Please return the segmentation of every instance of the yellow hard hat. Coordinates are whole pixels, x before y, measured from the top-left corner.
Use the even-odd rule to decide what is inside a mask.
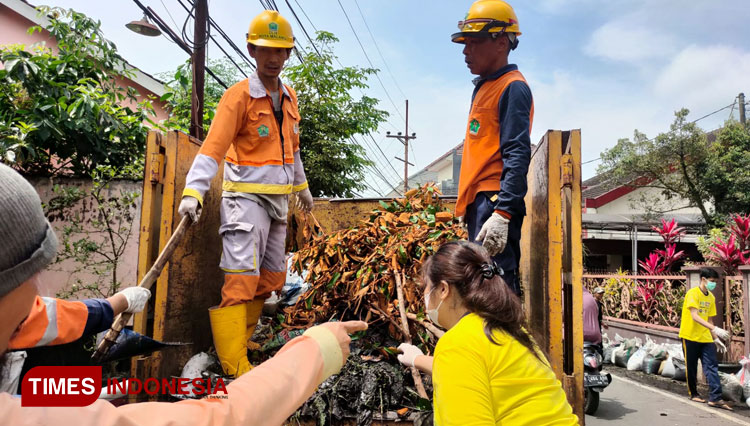
[[[500,0],[477,0],[471,6],[464,20],[458,22],[458,27],[460,32],[452,34],[451,38],[454,43],[465,43],[465,37],[477,37],[496,38],[500,35],[506,33],[513,33],[517,36],[521,35],[516,15],[512,7],[504,1]],[[517,44],[517,38],[513,37],[515,41],[511,47],[514,48]]]
[[[277,11],[271,10],[265,10],[254,18],[250,23],[247,35],[247,42],[256,46],[260,46],[280,48],[294,48],[294,39],[290,23]]]

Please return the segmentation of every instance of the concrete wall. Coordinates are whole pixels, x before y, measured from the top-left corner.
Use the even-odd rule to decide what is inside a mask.
[[[453,168],[452,161],[447,161],[444,166],[436,170],[437,172],[438,183],[439,183],[445,180],[453,179]]]
[[[139,194],[136,204],[129,209],[123,220],[123,231],[130,229],[130,235],[125,244],[125,251],[117,268],[118,279],[125,287],[137,284],[136,270],[137,266],[140,213],[142,182],[136,181],[119,180],[111,183],[110,188],[104,192],[108,198],[120,196],[121,191],[135,192]],[[68,290],[80,280],[83,285],[94,283],[98,277],[89,271],[81,270],[82,265],[74,260],[67,260],[60,263],[52,264],[42,274],[41,280],[43,284],[41,291],[42,295],[53,296],[63,290]],[[95,230],[91,225],[91,220],[97,220],[96,204],[90,197],[75,204],[71,210],[72,214],[65,217],[58,215],[53,215],[49,218],[62,246],[62,230],[74,221],[76,216],[81,218],[85,228],[89,230]],[[56,196],[53,190],[55,184],[64,187],[76,187],[89,192],[93,185],[91,179],[63,178],[50,179],[33,177],[29,179],[38,192],[43,203],[48,203]],[[70,299],[79,299],[98,295],[86,292],[82,292]],[[91,235],[92,240],[105,241],[106,235]],[[58,252],[63,248],[59,247]]]

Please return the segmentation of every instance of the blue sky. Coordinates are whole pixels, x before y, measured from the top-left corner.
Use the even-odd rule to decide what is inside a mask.
[[[523,32],[518,49],[511,54],[511,63],[517,63],[529,82],[536,102],[532,142],[537,142],[547,129],[582,129],[583,161],[595,159],[602,150],[615,144],[619,138],[630,137],[636,128],[651,136],[668,129],[676,109],[689,107],[693,120],[732,103],[741,90],[750,96],[750,7],[746,0],[719,0],[711,2],[667,0],[538,0],[513,3]],[[380,77],[397,107],[391,104],[377,80],[372,79],[369,94],[381,99],[381,107],[391,113],[390,121],[373,135],[389,158],[403,155],[403,148],[395,139],[384,139],[385,131],[404,128],[396,107],[403,113],[404,95],[410,100],[410,131],[418,132],[414,147],[416,168],[422,168],[463,140],[472,87],[471,76],[464,64],[460,46],[450,42],[450,36],[472,2],[468,1],[341,0],[374,66],[381,69]],[[151,74],[171,70],[188,58],[184,53],[164,38],[152,39],[135,35],[123,26],[142,15],[133,1],[94,2],[81,0],[49,0],[47,4],[75,9],[102,21],[104,31],[128,61]],[[313,29],[296,5],[298,1],[316,28],[331,31],[342,40],[334,49],[344,65],[369,66],[336,0],[290,0],[309,32]],[[259,1],[210,0],[210,15],[242,47],[249,20],[263,9]],[[142,0],[174,27],[167,9],[181,29],[185,14],[176,0]],[[717,128],[731,115],[728,109],[698,122],[706,131]],[[367,150],[394,185],[398,178],[373,147]],[[288,15],[302,45],[307,43],[283,0],[276,0],[282,14]],[[387,71],[356,6],[358,4],[392,73]],[[597,162],[584,165],[583,178],[595,175]],[[384,191],[387,185],[372,175],[367,181]],[[217,58],[222,53],[211,44],[208,56]],[[404,169],[400,164],[394,164],[399,173]]]

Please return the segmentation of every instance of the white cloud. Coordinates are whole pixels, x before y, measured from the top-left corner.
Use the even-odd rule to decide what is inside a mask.
[[[584,52],[590,56],[635,64],[645,60],[659,58],[672,53],[676,50],[676,41],[673,36],[656,31],[652,28],[634,26],[631,19],[624,19],[606,23],[594,31],[588,43],[584,48]]]
[[[717,45],[703,46],[691,45],[681,51],[672,58],[670,63],[661,71],[654,81],[653,88],[654,93],[676,105],[683,105],[697,112],[706,110],[711,111],[730,103],[731,99],[740,92],[748,89],[748,75],[750,75],[750,52],[726,45]]]

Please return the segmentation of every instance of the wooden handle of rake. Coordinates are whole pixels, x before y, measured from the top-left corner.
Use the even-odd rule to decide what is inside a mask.
[[[164,267],[174,252],[180,241],[186,232],[192,221],[187,214],[182,219],[153,265],[137,286],[150,289],[161,273]],[[99,363],[104,357],[115,342],[121,331],[134,314],[127,312],[122,312],[114,321],[110,329],[105,335],[92,356],[93,361]]]

